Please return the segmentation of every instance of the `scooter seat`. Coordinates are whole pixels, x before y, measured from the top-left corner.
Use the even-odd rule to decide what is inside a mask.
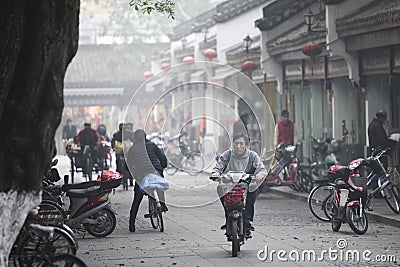
[[[69,197],[74,198],[83,198],[98,195],[102,193],[103,192],[100,188],[100,186],[92,186],[92,187],[81,189],[69,189],[66,191],[66,195]]]
[[[74,184],[65,184],[62,186],[62,190],[65,192],[69,191],[71,189],[82,189],[89,188],[93,186],[99,186],[99,182],[97,181],[88,181],[90,182],[85,182]]]

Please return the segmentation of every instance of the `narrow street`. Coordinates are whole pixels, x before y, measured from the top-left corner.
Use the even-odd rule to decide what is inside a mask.
[[[237,258],[231,258],[231,247],[220,227],[224,223],[223,210],[215,192],[216,184],[209,181],[207,175],[190,176],[180,172],[167,178],[172,186],[166,194],[169,211],[164,215],[165,233],[152,229],[149,219],[142,218],[147,210],[147,198],[143,200],[138,216],[135,233],[129,233],[128,228],[129,211],[133,196],[132,190],[124,191],[119,186],[111,196],[112,206],[118,211],[116,231],[107,238],[95,238],[89,235],[78,235],[79,248],[78,255],[90,266],[260,266],[353,266],[357,265],[368,266],[400,266],[399,243],[400,229],[370,220],[369,229],[365,235],[359,236],[352,232],[348,225],[343,225],[338,233],[332,232],[330,223],[323,223],[312,217],[305,202],[287,198],[281,195],[269,192],[260,194],[256,203],[255,232],[242,248]],[[68,173],[68,158],[61,155],[58,167],[61,175]],[[347,255],[355,252],[360,256],[358,260]],[[307,253],[315,252],[316,257],[308,258]],[[265,253],[258,251],[267,249],[269,257],[265,259]],[[392,255],[397,259],[397,263],[393,263]],[[280,249],[287,254],[277,254]],[[377,262],[382,259],[391,262]],[[305,250],[307,255],[301,258]],[[295,255],[299,255],[296,261]]]

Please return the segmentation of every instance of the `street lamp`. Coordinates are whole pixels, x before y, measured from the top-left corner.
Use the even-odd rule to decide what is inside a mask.
[[[181,40],[182,44],[182,48],[184,51],[187,43],[187,42],[186,38],[183,37]]]
[[[202,32],[203,32],[204,36],[204,43],[207,43],[207,39],[208,29],[206,28],[204,28]]]
[[[310,8],[306,14],[304,14],[306,24],[308,28],[307,27],[308,32],[327,32],[326,29],[322,30],[323,29],[317,30],[312,28],[313,25],[315,21],[315,17],[316,17],[311,10]]]
[[[253,41],[253,40],[249,35],[249,33],[243,40],[243,45],[245,49],[247,55],[250,45],[251,47],[251,45]]]

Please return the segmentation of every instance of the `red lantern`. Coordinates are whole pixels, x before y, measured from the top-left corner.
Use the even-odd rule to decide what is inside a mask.
[[[213,88],[219,89],[224,88],[224,85],[222,84],[217,84],[219,83],[215,84],[214,83]]]
[[[170,64],[168,63],[164,63],[159,67],[163,70],[166,69],[170,67]]]
[[[205,56],[206,57],[211,59],[216,57],[217,56],[217,52],[213,49],[207,49],[203,51],[203,53]]]
[[[241,66],[241,70],[247,72],[251,72],[257,69],[257,63],[256,63],[252,61],[248,61],[244,62]]]
[[[318,44],[314,42],[310,42],[310,43],[305,44],[302,49],[303,54],[307,55],[308,56],[313,58],[313,57],[317,56],[322,53],[322,47]]]
[[[182,63],[188,64],[193,63],[194,63],[194,58],[191,56],[187,56],[182,59]]]
[[[145,78],[149,78],[153,76],[153,73],[150,71],[145,71],[143,75],[144,75]]]

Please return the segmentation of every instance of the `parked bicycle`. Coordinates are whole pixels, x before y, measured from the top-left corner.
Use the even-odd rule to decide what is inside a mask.
[[[179,170],[186,172],[190,175],[194,176],[199,174],[203,171],[205,163],[204,164],[204,159],[200,151],[196,149],[196,150],[192,149],[192,148],[188,142],[184,137],[186,135],[179,135],[178,139],[179,139],[178,153],[165,153],[168,160],[168,164],[165,170],[167,174],[172,175],[176,173]],[[175,138],[169,140],[170,143],[177,139]]]
[[[80,259],[75,256],[78,246],[75,239],[71,233],[57,226],[45,226],[37,224],[26,223],[22,229],[15,242],[9,258],[10,262],[13,266],[83,266],[87,266]],[[60,263],[64,263],[64,265],[55,265]]]

